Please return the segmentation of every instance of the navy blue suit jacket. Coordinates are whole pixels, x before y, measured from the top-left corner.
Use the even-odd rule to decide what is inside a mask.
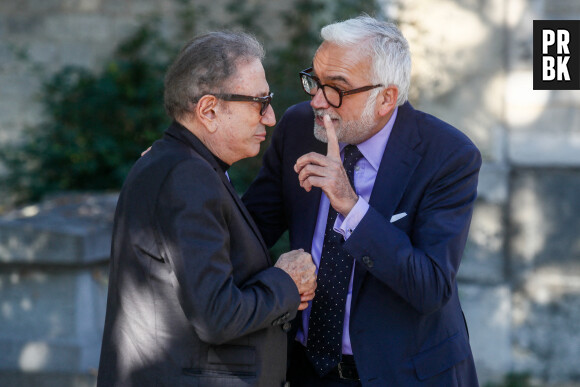
[[[476,195],[481,156],[477,148],[463,133],[437,118],[416,110],[407,102],[400,108],[377,175],[368,212],[343,246],[356,260],[350,323],[350,337],[357,367],[363,386],[478,386],[465,321],[459,300],[456,278],[467,237]],[[271,144],[265,153],[262,168],[243,199],[269,246],[273,245],[287,228],[292,249],[303,248],[310,252],[322,190],[316,188],[308,192],[301,188],[293,167],[298,157],[312,150],[326,155],[326,145],[313,137],[313,111],[307,102],[289,108],[274,131]],[[391,224],[391,216],[404,212],[408,215]]]

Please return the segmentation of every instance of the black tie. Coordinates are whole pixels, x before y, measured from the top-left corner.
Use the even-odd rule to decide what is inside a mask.
[[[354,259],[342,247],[343,237],[333,229],[337,214],[336,210],[330,205],[327,220],[321,257],[318,273],[316,295],[313,300],[310,317],[306,352],[314,368],[320,376],[324,376],[341,361],[342,353],[342,338],[347,292]],[[354,165],[363,156],[355,145],[347,145],[344,150],[344,159],[343,164],[350,182],[354,189]]]

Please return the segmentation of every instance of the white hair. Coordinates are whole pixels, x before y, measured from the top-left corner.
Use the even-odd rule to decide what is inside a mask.
[[[321,29],[322,40],[342,46],[355,47],[372,56],[372,82],[383,84],[384,86],[395,85],[398,89],[397,106],[401,105],[407,101],[410,83],[411,61],[409,46],[407,41],[395,24],[378,20],[366,15],[329,25]]]

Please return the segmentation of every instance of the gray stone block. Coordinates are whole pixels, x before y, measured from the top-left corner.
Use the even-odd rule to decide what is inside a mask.
[[[534,166],[541,167],[545,166],[564,167],[580,167],[580,134],[576,133],[538,132],[522,131],[510,134],[509,139],[509,156],[512,162],[520,166]],[[568,123],[568,126],[580,125],[580,114],[578,117]]]
[[[576,359],[580,356],[580,334],[577,327],[580,316],[580,247],[578,241],[580,202],[577,198],[580,191],[580,171],[573,169],[546,169],[515,169],[512,175],[512,195],[510,199],[510,216],[511,220],[509,249],[512,279],[514,287],[513,327],[514,347],[514,369],[519,372],[530,372],[544,385],[556,385],[580,380]]]
[[[504,251],[505,235],[503,223],[505,206],[486,202],[479,199],[475,206],[467,245],[463,256],[462,261],[458,274],[458,278],[462,281],[473,281],[477,283],[497,284],[506,282],[505,274]]]
[[[580,356],[580,332],[577,327],[580,319],[580,275],[572,275],[563,273],[558,270],[542,268],[526,278],[514,294],[513,320],[514,351],[516,355],[514,359],[515,370],[522,372],[529,372],[544,385],[556,385],[571,382],[580,382],[580,373],[577,360]]]
[[[478,199],[491,203],[498,204],[506,204],[509,196],[509,167],[502,163],[484,162],[479,173],[478,190]]]
[[[578,230],[580,230],[580,201],[577,196],[580,191],[580,171],[575,169],[566,170],[544,168],[546,169],[515,169],[512,174],[512,194],[510,198],[510,211],[509,216],[511,220],[509,246],[511,273],[517,282],[539,269],[552,269],[561,274],[580,274],[580,245],[578,241]]]
[[[546,19],[571,19],[571,15],[580,15],[580,2],[573,0],[550,0],[545,2],[545,7],[544,11],[546,15]]]
[[[50,372],[28,373],[6,372],[0,372],[0,386],[5,387],[90,387],[96,387],[96,375],[92,373],[83,374],[63,373]]]
[[[108,264],[103,264],[84,269],[70,268],[23,268],[3,269],[0,276],[0,371],[18,371],[27,373],[50,372],[86,373],[97,369],[104,322],[106,300]]]
[[[118,194],[109,194],[101,196],[79,195],[58,197],[37,205],[30,206],[13,212],[0,219],[0,262],[28,263],[78,264],[106,260],[109,256],[112,231],[112,220]]]
[[[91,70],[97,73],[102,71],[103,63],[115,46],[109,42],[106,44],[99,43],[87,44],[83,42],[66,42],[58,45],[56,53],[58,68],[61,68],[65,66],[77,66]]]
[[[44,19],[45,25],[45,33],[47,39],[59,42],[81,41],[87,43],[108,41],[115,38],[112,34],[111,27],[112,22],[111,17],[103,14],[95,13],[70,13],[66,14],[59,14],[49,15]]]
[[[483,387],[487,382],[498,382],[503,375],[511,371],[513,361],[511,345],[511,295],[509,285],[486,286],[470,285],[462,283],[459,287],[459,295],[469,329],[472,350],[480,383]]]

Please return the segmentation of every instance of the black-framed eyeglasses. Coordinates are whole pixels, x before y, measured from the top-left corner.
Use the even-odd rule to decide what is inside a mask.
[[[274,94],[270,92],[268,95],[261,97],[257,97],[235,94],[211,94],[216,97],[225,101],[240,101],[253,102],[257,102],[261,104],[260,115],[264,115],[267,109],[270,104]]]
[[[312,67],[302,71],[299,73],[302,85],[304,90],[308,95],[313,96],[317,93],[319,89],[322,89],[323,94],[328,104],[336,108],[340,108],[344,96],[359,93],[383,86],[383,84],[371,85],[345,91],[334,86],[321,84],[319,78],[311,74],[313,70]]]

